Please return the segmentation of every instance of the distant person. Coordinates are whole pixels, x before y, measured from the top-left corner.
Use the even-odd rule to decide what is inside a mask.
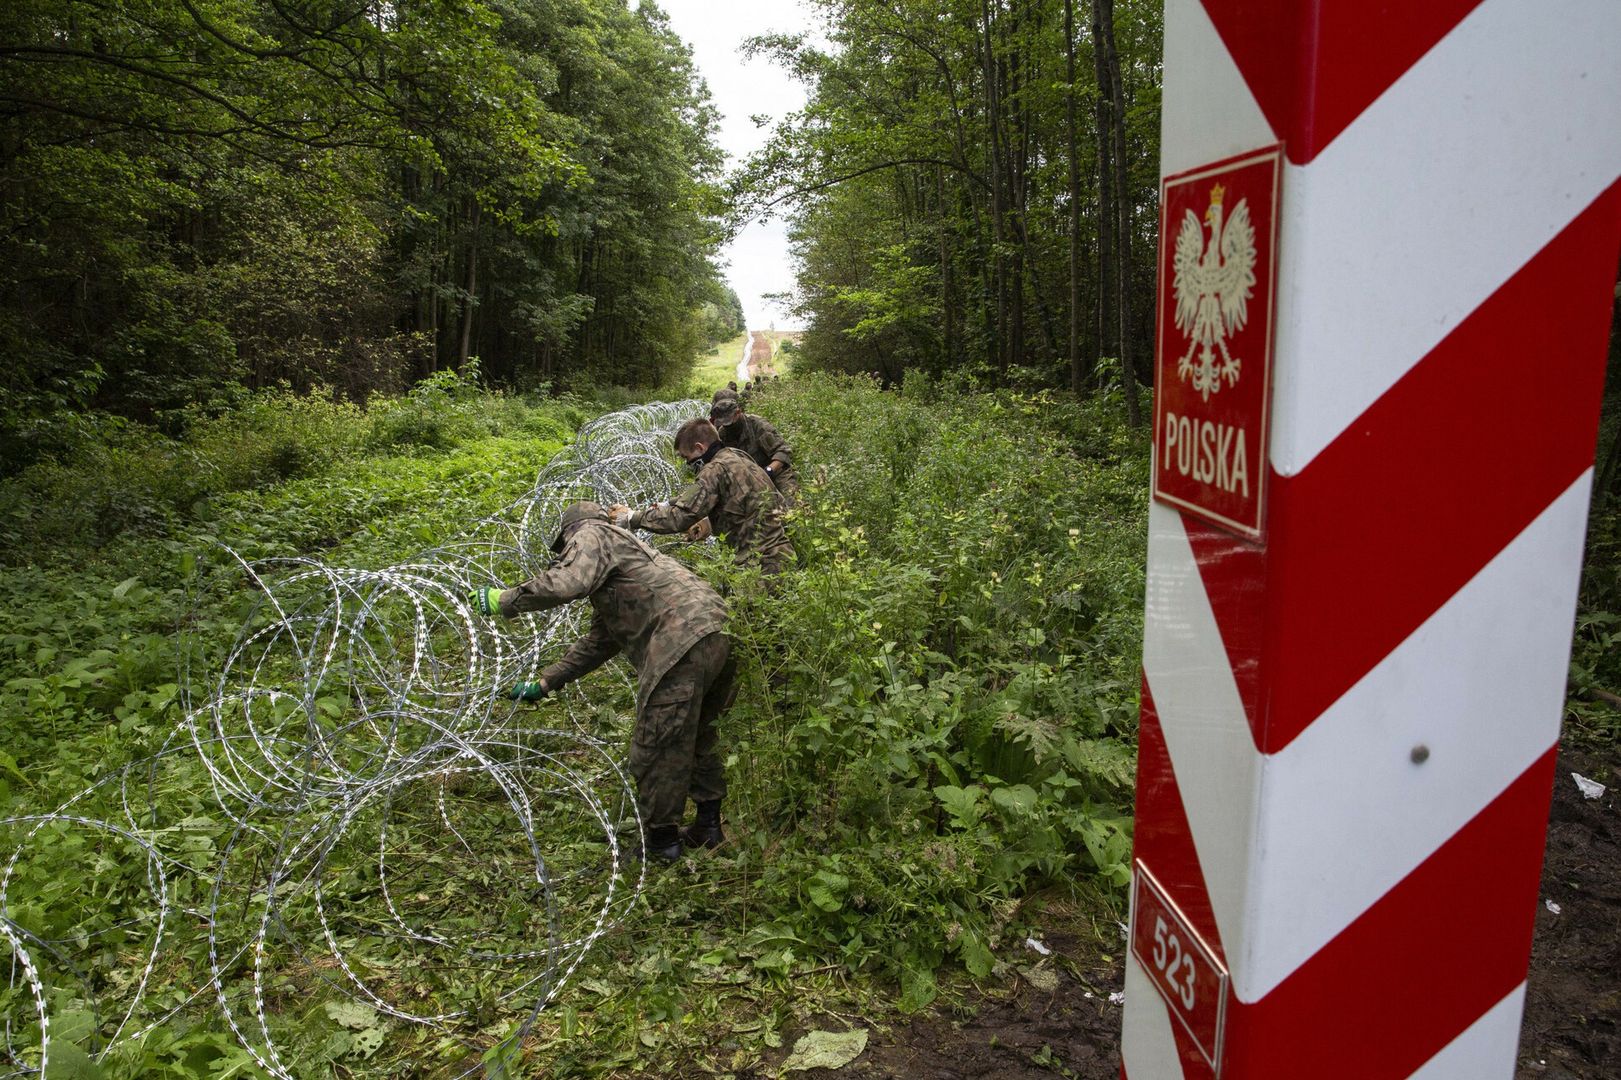
[[[762,417],[747,412],[740,398],[720,390],[713,398],[710,419],[717,429],[723,445],[741,450],[767,473],[789,508],[798,504],[799,486],[793,466],[791,449],[772,425]]]
[[[628,529],[642,528],[657,533],[686,533],[707,517],[715,531],[735,550],[738,565],[757,564],[766,575],[778,574],[792,563],[796,556],[783,528],[783,501],[770,476],[744,452],[723,445],[713,424],[702,418],[687,421],[675,435],[675,450],[697,473],[696,482],[667,502],[637,511],[620,505],[611,510],[614,523]]]
[[[551,568],[514,589],[477,589],[470,599],[475,610],[508,618],[589,597],[593,612],[590,632],[541,673],[539,681],[515,686],[509,696],[535,701],[590,673],[623,650],[637,671],[638,693],[628,767],[635,782],[644,835],[643,857],[674,863],[684,847],[717,847],[723,840],[720,811],[726,785],[716,726],[734,698],[735,666],[725,632],[725,605],[715,590],[679,561],[656,551],[626,530],[614,526],[598,504],[581,500],[566,509],[551,549],[560,556]],[[689,796],[697,807],[695,824],[682,828],[681,822]]]

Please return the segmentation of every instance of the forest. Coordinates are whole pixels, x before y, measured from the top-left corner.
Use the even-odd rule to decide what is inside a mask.
[[[23,0],[0,11],[0,237],[0,343],[10,359],[0,385],[0,421],[13,470],[41,444],[30,423],[56,409],[91,410],[176,426],[179,411],[228,403],[237,389],[323,390],[360,402],[478,357],[486,378],[511,387],[584,380],[650,386],[677,375],[700,347],[743,330],[738,300],[717,275],[713,257],[722,233],[721,158],[712,141],[713,111],[686,49],[656,9],[603,0],[383,4],[254,0],[152,0],[135,3]]]
[[[895,384],[907,372],[970,374],[989,385],[1066,388],[1081,395],[1114,383],[1129,389],[1123,405],[1135,418],[1138,386],[1150,381],[1154,260],[1157,220],[1161,5],[1133,0],[892,3],[854,1],[818,4],[828,17],[828,45],[786,36],[757,38],[751,46],[777,60],[812,88],[808,107],[783,125],[735,181],[750,209],[787,208],[800,278],[796,309],[808,328],[804,349],[807,362],[833,370],[870,371]]]
[[[1144,0],[806,0],[821,32],[756,36],[746,48],[803,83],[807,104],[773,125],[763,149],[728,168],[704,76],[656,3],[601,0],[11,0],[0,17],[0,665],[1,1072],[59,1077],[775,1076],[857,1060],[976,1076],[1117,1077],[1143,657],[1159,182],[1162,4]],[[467,588],[511,585],[544,566],[563,499],[667,498],[685,478],[668,439],[679,420],[701,415],[755,341],[720,253],[744,223],[771,214],[789,223],[795,333],[758,336],[781,375],[751,387],[748,405],[792,443],[805,497],[787,520],[799,563],[771,590],[716,543],[656,542],[727,592],[740,692],[725,721],[728,844],[661,872],[623,860],[640,838],[622,765],[637,698],[630,668],[615,664],[540,704],[509,703],[501,690],[555,656],[586,619],[577,603],[550,621],[498,626],[462,606]],[[1564,717],[1566,762],[1601,776],[1621,743],[1621,339],[1613,335]],[[1536,1051],[1621,1055],[1598,1006],[1582,997]],[[1541,962],[1613,988],[1603,950]]]

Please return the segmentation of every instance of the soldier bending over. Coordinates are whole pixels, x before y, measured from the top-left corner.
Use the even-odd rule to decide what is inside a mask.
[[[616,505],[611,512],[615,523],[629,529],[643,528],[656,533],[687,532],[707,517],[715,529],[735,550],[738,565],[758,564],[764,574],[775,575],[790,565],[796,555],[783,529],[781,499],[769,475],[742,451],[722,445],[715,427],[708,420],[696,419],[684,423],[675,436],[676,451],[698,472],[696,482],[669,501],[639,511]]]
[[[623,651],[637,670],[637,714],[628,758],[645,832],[643,855],[669,862],[679,859],[683,846],[717,847],[723,840],[719,814],[726,787],[716,725],[734,697],[735,666],[724,628],[725,608],[720,596],[691,570],[612,524],[597,503],[581,501],[567,508],[552,550],[561,556],[550,569],[514,589],[478,589],[471,598],[475,610],[508,618],[589,597],[593,610],[591,630],[533,683],[515,686],[511,696],[534,700],[577,680]],[[689,795],[698,809],[694,825],[680,826]]]

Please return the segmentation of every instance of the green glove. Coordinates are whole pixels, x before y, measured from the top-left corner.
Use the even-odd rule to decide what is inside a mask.
[[[507,691],[507,697],[511,700],[532,702],[539,701],[550,693],[549,687],[542,681],[537,682],[520,682],[516,684]]]
[[[500,613],[500,601],[501,591],[493,588],[485,588],[472,591],[468,597],[468,601],[473,610],[480,614],[488,616]]]

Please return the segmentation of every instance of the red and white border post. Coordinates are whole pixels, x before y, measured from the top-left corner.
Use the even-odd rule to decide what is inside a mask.
[[[1131,1080],[1384,1080],[1508,1080],[1513,1076],[1588,503],[1621,221],[1621,4],[1614,0],[1435,0],[1397,4],[1326,0],[1166,0],[1154,493],[1151,510],[1135,856],[1121,1074]]]

